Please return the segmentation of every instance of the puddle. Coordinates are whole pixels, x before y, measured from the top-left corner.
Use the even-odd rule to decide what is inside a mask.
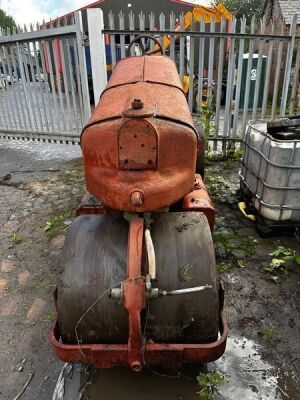
[[[217,396],[216,399],[225,399],[231,400],[239,399],[248,400],[264,399],[280,400],[291,399],[296,400],[300,400],[300,395],[295,383],[292,378],[284,374],[279,370],[261,359],[260,350],[260,346],[251,340],[243,338],[229,338],[224,356],[214,363],[208,365],[208,369],[219,368],[226,372],[230,377],[229,382],[224,385],[220,391],[222,396]]]
[[[198,386],[195,377],[199,371],[198,367],[187,368],[180,371],[181,375],[177,375],[178,371],[171,370],[165,371],[160,370],[150,371],[146,369],[141,373],[137,374],[125,368],[119,368],[108,370],[97,370],[77,365],[73,367],[72,373],[65,377],[64,384],[64,397],[55,397],[51,400],[102,400],[128,400],[133,398],[147,400],[189,400],[200,399],[197,395]],[[288,376],[261,359],[259,345],[252,341],[244,338],[229,337],[225,355],[219,360],[214,363],[209,363],[202,371],[221,369],[229,375],[229,382],[220,388],[220,395],[215,396],[215,400],[264,400],[268,399],[277,400],[300,400],[300,394],[292,377]]]

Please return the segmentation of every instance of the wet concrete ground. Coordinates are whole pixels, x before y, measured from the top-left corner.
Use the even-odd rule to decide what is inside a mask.
[[[0,332],[2,339],[0,346],[1,373],[0,388],[0,398],[12,400],[22,388],[31,374],[35,375],[20,399],[25,400],[61,399],[72,400],[81,399],[104,400],[125,399],[197,399],[198,386],[195,377],[201,368],[184,369],[178,377],[178,371],[144,370],[140,375],[124,369],[98,371],[80,366],[65,369],[65,385],[60,397],[53,397],[59,376],[64,364],[55,359],[47,337],[55,318],[52,299],[52,294],[58,274],[60,253],[67,225],[73,217],[66,208],[76,205],[83,189],[80,164],[77,160],[80,153],[79,147],[45,144],[0,141],[0,178],[10,173],[9,185],[0,186],[1,241],[0,246]],[[251,222],[244,220],[233,204],[218,198],[215,202],[219,217],[224,218],[221,226],[236,235],[245,236],[247,241],[258,240],[254,248],[254,254],[248,255],[244,247],[237,246],[227,254],[223,249],[217,248],[218,261],[232,265],[221,273],[226,289],[225,306],[230,328],[230,334],[225,355],[219,360],[206,366],[208,370],[220,369],[227,373],[229,381],[219,389],[221,394],[215,399],[245,400],[260,399],[300,399],[299,390],[300,355],[299,288],[300,276],[299,269],[292,269],[286,276],[280,277],[281,283],[277,285],[269,281],[263,269],[270,261],[269,253],[279,244],[299,250],[299,243],[293,238],[259,239]],[[223,176],[230,192],[237,188],[237,168],[226,169],[223,165],[209,167],[211,176]],[[47,221],[57,215],[62,216],[62,223],[46,234],[44,228]],[[279,337],[266,340],[260,334],[261,328],[272,325]],[[22,243],[12,245],[11,236],[17,230],[23,238]],[[239,268],[236,261],[241,261],[245,267]]]

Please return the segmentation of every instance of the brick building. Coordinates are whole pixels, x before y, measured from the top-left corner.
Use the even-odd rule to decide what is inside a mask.
[[[266,19],[265,32],[267,34],[272,34],[272,25],[274,25],[274,34],[281,34],[282,30],[284,35],[289,35],[292,17],[297,13],[297,35],[300,35],[300,0],[266,0],[264,6],[263,15]],[[270,87],[273,88],[274,84],[275,73],[277,61],[279,41],[277,39],[274,43],[273,52],[273,60],[271,72]],[[284,73],[287,51],[287,42],[285,41],[283,45],[281,64],[281,77],[280,82],[282,82]],[[265,43],[264,54],[268,55],[268,43]],[[292,68],[294,67],[297,49],[295,47]]]

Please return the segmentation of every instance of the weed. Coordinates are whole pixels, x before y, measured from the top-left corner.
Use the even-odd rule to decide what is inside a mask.
[[[210,400],[214,400],[215,395],[220,394],[219,387],[229,381],[229,375],[224,372],[220,370],[215,370],[207,373],[200,372],[196,379],[199,385],[200,389],[197,393],[200,399]]]
[[[206,174],[205,177],[205,183],[209,189],[209,194],[213,201],[228,204],[232,204],[235,200],[236,202],[235,195],[235,191],[230,191],[230,187],[223,177],[222,177],[218,175]]]
[[[273,341],[277,339],[278,335],[277,331],[276,330],[273,326],[269,325],[261,329],[259,332],[262,336],[264,340],[269,341]]]
[[[218,263],[217,264],[217,269],[218,273],[228,273],[232,268],[232,264],[229,262],[222,261]]]
[[[55,215],[50,219],[47,221],[44,227],[44,231],[48,234],[49,237],[53,237],[57,234],[65,234],[67,230],[67,228],[63,222],[67,219],[73,219],[75,215],[75,210],[70,207],[63,211],[62,214]]]
[[[237,258],[242,256],[237,254],[237,250],[241,252],[246,256],[252,256],[255,254],[257,245],[260,242],[255,238],[251,237],[241,236],[231,231],[229,231],[224,228],[217,228],[213,233],[213,237],[217,256],[218,255],[222,255],[222,259],[223,258],[227,259],[231,257]],[[243,268],[240,264],[239,267]]]
[[[23,236],[22,235],[18,235],[18,234],[14,232],[11,236],[10,239],[10,240],[13,245],[22,243],[23,239]]]
[[[193,266],[188,264],[186,265],[185,265],[179,269],[178,274],[179,280],[182,282],[186,282],[192,279],[191,275],[191,271],[193,267]]]
[[[215,114],[215,110],[213,106],[209,105],[206,106],[208,107],[203,108],[201,113],[200,120],[203,126],[205,138],[207,140],[215,134],[216,132],[217,127],[213,121]]]
[[[214,244],[215,246],[216,254],[221,256],[226,259],[230,257],[234,248],[233,241],[234,234],[224,229],[220,230],[218,230],[213,233]]]
[[[213,165],[214,162],[223,162],[222,166],[223,166],[224,169],[232,169],[238,166],[240,162],[243,155],[243,150],[239,148],[237,148],[231,144],[230,144],[221,152],[213,152],[213,154],[210,150],[206,152],[206,165]]]
[[[204,137],[206,157],[206,163],[212,161],[225,161],[224,165],[225,169],[230,169],[236,166],[240,161],[242,157],[243,153],[243,149],[236,149],[235,143],[230,143],[225,147],[221,153],[212,152],[211,146],[209,144],[209,140],[218,135],[218,126],[216,125],[214,120],[215,116],[215,106],[213,96],[211,99],[207,99],[207,106],[202,108],[200,116],[200,121],[203,128],[204,133]]]
[[[230,147],[226,149],[225,160],[224,165],[224,169],[232,169],[239,165],[240,162],[243,155],[243,150],[241,149],[236,149],[234,146],[230,146]]]
[[[59,225],[61,221],[61,218],[58,216],[56,216],[54,217],[48,221],[47,220],[46,224],[44,228],[45,233],[46,232],[55,227]]]
[[[47,314],[46,316],[45,314],[44,321],[48,322],[52,322],[54,319],[53,315],[51,314]]]
[[[253,256],[256,252],[257,245],[259,244],[259,241],[253,237],[241,236],[236,235],[236,239],[238,243],[238,249],[243,250],[247,257],[248,256]]]
[[[294,258],[297,263],[297,259],[300,257],[300,253],[296,255],[296,251],[290,248],[286,248],[283,246],[278,246],[278,248],[268,255],[272,256],[276,256],[274,257],[283,256],[284,261],[294,260]],[[300,265],[300,262],[299,263]]]
[[[237,202],[237,196],[236,187],[235,183],[230,182],[223,177],[217,174],[213,171],[206,170],[205,177],[205,184],[208,189],[208,192],[213,201],[214,202],[225,203],[223,204],[231,205]]]
[[[300,265],[300,253],[298,253],[294,250],[280,245],[271,253],[268,254],[273,257],[269,265],[263,269],[267,272],[269,279],[278,284],[280,274],[287,275],[290,268],[295,264]]]

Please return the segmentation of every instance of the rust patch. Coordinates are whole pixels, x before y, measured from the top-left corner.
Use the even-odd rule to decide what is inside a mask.
[[[196,173],[195,177],[194,190],[184,196],[183,200],[182,209],[185,211],[200,211],[204,213],[207,218],[209,224],[211,229],[213,229],[215,218],[215,210],[212,203],[202,179],[200,175]]]

